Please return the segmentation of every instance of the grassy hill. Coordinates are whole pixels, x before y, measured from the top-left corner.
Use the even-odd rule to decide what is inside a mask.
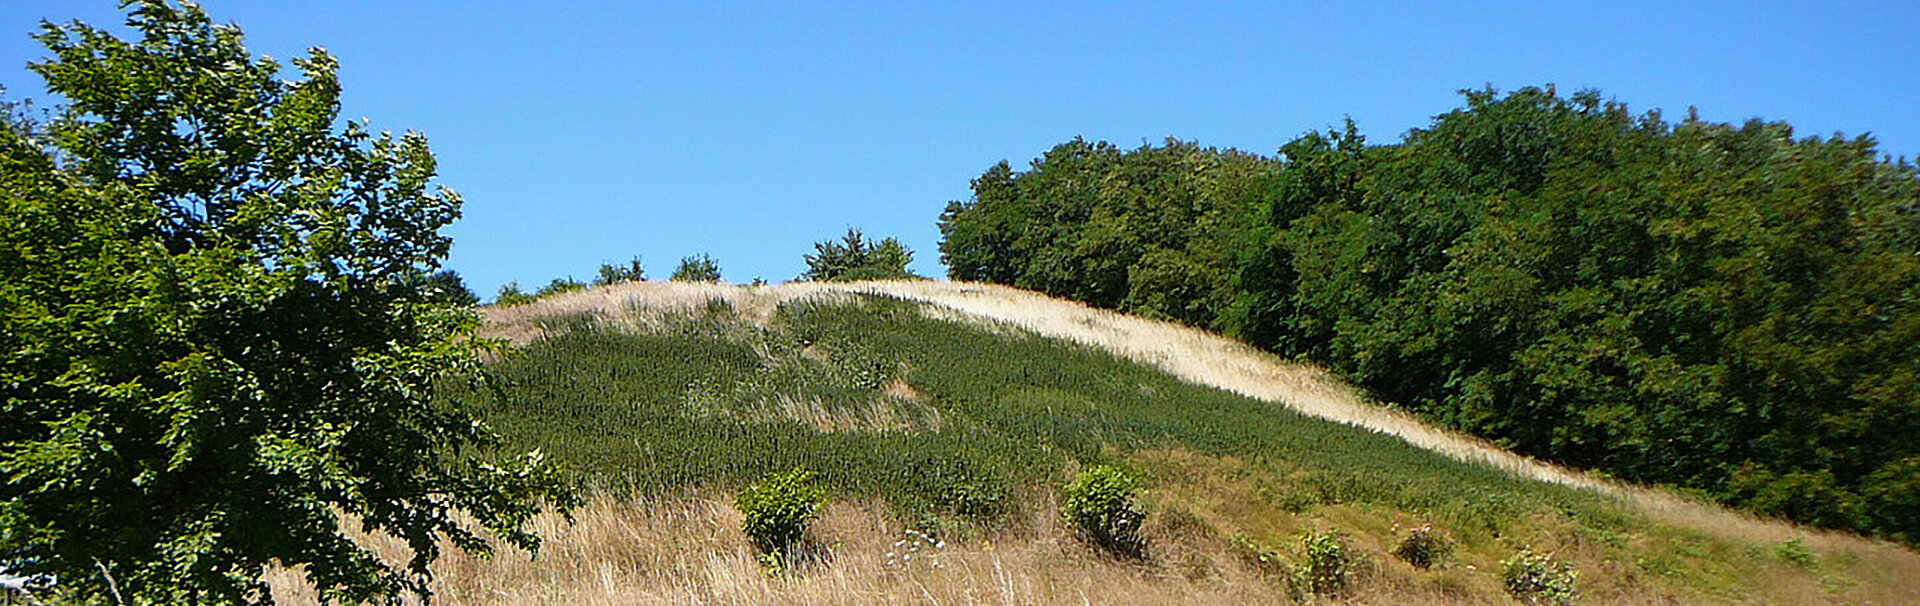
[[[1514,603],[1502,589],[1502,562],[1527,549],[1571,565],[1582,604],[1725,603],[1920,604],[1920,556],[1894,545],[1748,518],[1666,492],[1625,486],[1530,461],[1417,423],[1365,400],[1325,375],[1198,331],[1109,313],[1008,288],[939,282],[736,286],[634,282],[488,311],[487,333],[514,344],[490,363],[496,380],[462,387],[514,447],[538,447],[567,463],[598,496],[571,524],[544,519],[553,541],[537,560],[508,555],[486,563],[455,558],[442,572],[442,597],[454,603],[1269,603],[1317,599],[1290,589],[1290,569],[1305,564],[1304,538],[1337,533],[1359,555],[1349,599],[1359,603]],[[812,534],[818,561],[789,575],[768,577],[755,562],[728,496],[759,476],[796,467],[813,469],[834,502]],[[1115,463],[1143,479],[1148,550],[1140,562],[1100,556],[1067,537],[1054,512],[1057,490],[1080,468]],[[1416,526],[1435,528],[1454,549],[1440,567],[1419,570],[1390,554]]]

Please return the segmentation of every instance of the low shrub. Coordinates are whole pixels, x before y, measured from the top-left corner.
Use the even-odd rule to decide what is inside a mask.
[[[1339,598],[1346,597],[1352,588],[1354,572],[1360,558],[1341,532],[1336,529],[1322,532],[1311,532],[1301,536],[1303,565],[1294,569],[1292,581],[1294,592],[1326,597]]]
[[[1817,556],[1806,544],[1802,537],[1792,537],[1775,546],[1772,554],[1779,560],[1793,567],[1805,570],[1809,570],[1815,567],[1818,561]]]
[[[1135,503],[1137,484],[1133,477],[1117,467],[1101,465],[1084,471],[1064,488],[1061,510],[1065,522],[1084,540],[1117,555],[1144,558],[1145,544],[1139,533],[1145,514]]]
[[[1451,557],[1452,544],[1429,523],[1412,528],[1409,532],[1398,544],[1392,554],[1418,568],[1427,569],[1441,564]]]
[[[1517,600],[1530,606],[1567,606],[1573,604],[1577,594],[1574,586],[1578,575],[1570,563],[1556,559],[1550,554],[1540,554],[1524,549],[1502,562],[1502,579],[1506,591]]]
[[[824,502],[824,491],[811,483],[813,475],[811,471],[798,468],[787,471],[770,474],[760,479],[736,497],[736,506],[745,516],[743,529],[758,550],[772,561],[789,560],[805,535],[808,523],[816,517]]]

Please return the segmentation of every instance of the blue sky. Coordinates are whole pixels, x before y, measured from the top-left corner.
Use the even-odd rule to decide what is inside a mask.
[[[706,252],[718,259],[729,281],[792,279],[812,244],[858,226],[872,236],[898,236],[916,252],[915,270],[939,277],[936,218],[948,201],[968,198],[968,181],[1002,158],[1019,166],[1074,135],[1133,147],[1171,137],[1268,154],[1304,131],[1329,128],[1350,115],[1373,142],[1388,142],[1461,104],[1457,89],[1556,84],[1562,92],[1592,87],[1638,111],[1658,108],[1677,119],[1692,105],[1712,121],[1786,120],[1803,136],[1872,133],[1888,155],[1920,156],[1920,2],[1394,2],[1390,3],[1042,2],[408,2],[397,0],[302,2],[207,0],[213,18],[242,26],[254,51],[286,59],[323,45],[343,63],[344,116],[369,118],[376,127],[425,132],[440,160],[443,181],[467,199],[449,263],[486,297],[508,279],[533,287],[559,275],[590,279],[599,265],[641,256],[650,277],[665,278],[680,257]],[[41,19],[119,27],[123,19],[111,0],[5,0],[0,3],[0,82],[14,99],[48,100],[25,64],[46,54],[29,36]]]

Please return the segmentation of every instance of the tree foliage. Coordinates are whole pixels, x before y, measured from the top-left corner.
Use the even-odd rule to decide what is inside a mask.
[[[644,273],[640,258],[636,256],[624,265],[602,264],[593,283],[594,286],[602,286],[625,282],[645,280]]]
[[[721,271],[717,261],[704,252],[698,255],[682,258],[670,278],[671,281],[704,282],[719,282],[721,278]]]
[[[199,7],[151,0],[130,3],[131,41],[84,24],[46,25],[39,36],[52,58],[31,67],[72,104],[38,139],[11,123],[0,135],[0,311],[0,546],[0,567],[21,574],[53,574],[77,599],[108,599],[108,576],[135,603],[256,603],[269,601],[259,575],[269,562],[302,567],[326,599],[353,603],[424,590],[443,538],[469,551],[489,551],[483,531],[520,548],[537,547],[538,538],[522,527],[544,498],[571,501],[554,470],[537,453],[507,461],[482,455],[492,436],[456,402],[434,400],[435,384],[475,368],[474,314],[418,287],[446,254],[450,240],[439,231],[458,216],[459,197],[431,184],[436,166],[423,136],[371,133],[363,122],[336,129],[339,89],[334,59],[318,49],[293,62],[300,78],[284,80],[282,65],[249,54],[236,27],[214,25]],[[407,563],[385,563],[338,532],[343,513],[367,531],[397,537],[413,550]]]
[[[808,269],[800,278],[804,280],[817,281],[843,281],[897,279],[914,277],[907,268],[914,254],[895,238],[889,237],[877,242],[865,237],[858,228],[851,228],[839,241],[831,240],[815,243],[815,254],[803,255]]]
[[[1021,174],[996,164],[973,182],[973,200],[953,203],[942,216],[942,258],[954,278],[1006,283],[1214,329],[1278,352],[1322,362],[1388,401],[1528,453],[1641,481],[1688,486],[1753,510],[1820,525],[1869,531],[1910,542],[1920,540],[1920,443],[1920,328],[1920,174],[1911,163],[1881,158],[1871,138],[1795,138],[1790,125],[1755,120],[1735,126],[1638,114],[1589,90],[1570,96],[1532,87],[1514,92],[1468,91],[1465,105],[1389,146],[1368,146],[1355,128],[1303,135],[1272,159],[1172,142],[1129,152],[1076,140],[1054,148]]]

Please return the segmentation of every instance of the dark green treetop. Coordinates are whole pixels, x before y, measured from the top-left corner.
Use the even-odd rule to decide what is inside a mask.
[[[672,281],[709,282],[717,282],[721,280],[721,271],[717,261],[704,252],[698,255],[682,258],[669,279]]]
[[[895,238],[889,237],[877,242],[865,237],[858,228],[851,228],[840,240],[829,240],[815,244],[815,253],[803,256],[809,268],[800,279],[814,281],[843,281],[897,279],[914,277],[907,268],[914,254]]]

